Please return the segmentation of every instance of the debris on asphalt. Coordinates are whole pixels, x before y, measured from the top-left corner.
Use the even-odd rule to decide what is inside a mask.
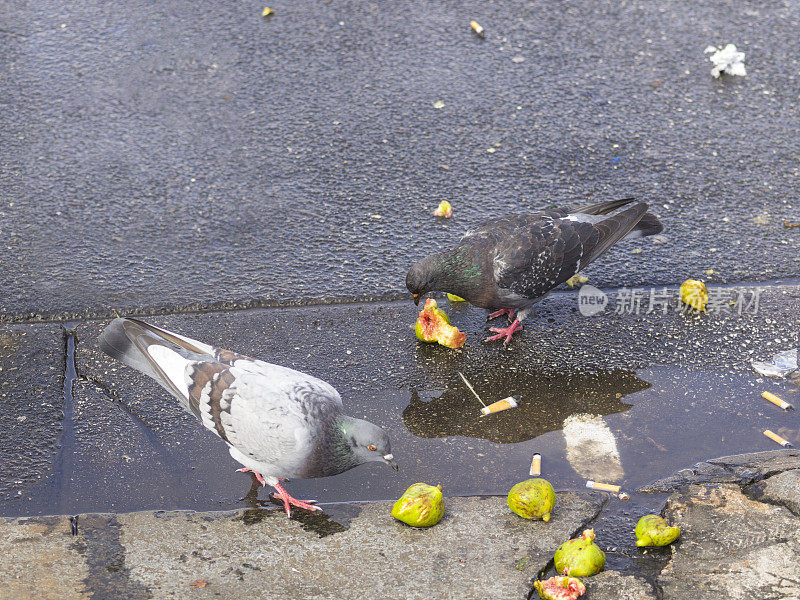
[[[659,547],[668,545],[677,540],[680,535],[680,528],[677,526],[669,526],[663,517],[655,514],[649,514],[642,517],[638,522],[634,532],[637,539],[636,543],[637,547],[654,546]]]
[[[465,299],[453,294],[447,293],[447,297],[450,302],[465,302]]]
[[[680,297],[682,302],[698,311],[705,312],[705,307],[709,298],[707,289],[703,281],[688,279],[681,284],[680,289]]]
[[[762,376],[778,378],[794,378],[794,376],[800,377],[800,370],[798,370],[798,349],[795,348],[777,353],[772,358],[772,362],[765,362],[754,360],[751,361],[751,365],[756,372]]]
[[[745,52],[739,52],[735,44],[727,44],[724,48],[720,48],[710,45],[704,51],[704,53],[712,53],[709,59],[714,65],[711,71],[712,77],[717,78],[723,73],[736,76],[746,76],[746,69],[744,64],[745,56]]]
[[[445,104],[442,100],[436,100],[438,101],[434,102],[433,106],[435,109],[439,109],[444,108]]]
[[[794,446],[787,440],[779,435],[775,433],[770,430],[765,430],[763,433],[764,435],[786,448],[793,448]]]
[[[482,416],[518,407],[517,401],[512,397],[508,397],[493,403],[481,409]]]
[[[622,486],[597,482],[589,479],[586,483],[587,488],[599,491],[605,491],[609,492],[616,493],[620,492]]]
[[[586,589],[582,582],[577,578],[565,576],[554,576],[546,580],[535,580],[534,587],[542,600],[575,600],[585,593]]]
[[[537,477],[541,475],[541,456],[539,453],[535,453],[533,456],[529,473],[531,476],[535,476]]]
[[[571,288],[575,287],[577,285],[581,285],[589,281],[588,277],[581,274],[576,274],[571,277],[564,282]]]
[[[463,374],[459,370],[458,374],[462,379],[469,389],[482,405],[485,407],[487,406],[480,397],[474,389],[470,383]]]
[[[792,223],[786,220],[784,220],[783,223],[784,227],[791,228],[800,227],[800,223]]]
[[[198,579],[198,580],[193,581],[188,584],[190,587],[197,588],[202,588],[206,587],[208,583],[207,581],[202,579]]]
[[[618,494],[618,498],[623,501],[627,501],[630,500],[630,495],[625,492],[621,492]]]
[[[450,218],[453,213],[452,207],[450,203],[446,201],[441,201],[440,203],[433,213],[434,216],[439,217]]]
[[[423,483],[415,483],[409,487],[394,505],[391,511],[391,516],[400,521],[414,527],[431,527],[440,521],[444,513],[444,501],[441,485],[433,486]]]
[[[777,396],[767,391],[762,392],[762,397],[776,405],[785,410],[794,410],[794,406],[790,403],[783,400]]]
[[[464,343],[466,339],[466,334],[459,331],[457,327],[450,325],[450,320],[446,313],[438,308],[435,299],[427,299],[424,307],[420,313],[415,326],[415,332],[418,339],[424,342],[436,342],[447,347],[455,349],[460,348]]]
[[[479,37],[484,38],[485,34],[484,28],[477,22],[477,21],[473,20],[470,22],[470,26],[472,29]]]
[[[265,7],[262,12],[262,17],[267,17],[273,15],[275,11],[269,7]]]
[[[554,559],[556,571],[561,574],[581,577],[594,575],[602,570],[605,565],[606,559],[605,553],[594,543],[595,535],[593,529],[587,529],[579,537],[563,543],[555,552]]]
[[[534,478],[517,483],[510,490],[507,497],[507,503],[512,512],[526,519],[549,521],[554,507],[556,498],[553,486],[546,480],[542,478]]]

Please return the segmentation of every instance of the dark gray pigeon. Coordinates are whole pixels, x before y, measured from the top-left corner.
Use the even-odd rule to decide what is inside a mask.
[[[413,265],[407,275],[406,284],[417,305],[421,296],[432,291],[442,291],[460,296],[476,306],[496,311],[489,318],[508,313],[510,318],[516,317],[508,328],[490,328],[496,334],[485,341],[505,338],[506,345],[535,304],[554,288],[579,272],[621,239],[652,235],[662,231],[662,225],[655,216],[648,212],[648,205],[640,202],[613,215],[607,214],[633,202],[633,197],[590,205],[571,210],[556,209],[492,219],[477,229],[466,233],[457,247],[425,258]]]
[[[228,445],[231,456],[245,467],[239,471],[252,471],[262,485],[268,484],[275,488],[289,516],[291,505],[310,510],[319,510],[317,506],[291,498],[279,481],[285,478],[309,478],[336,475],[363,463],[374,461],[386,462],[396,469],[387,434],[379,427],[369,422],[344,415],[341,396],[331,385],[310,375],[208,345],[131,318],[117,318],[109,324],[99,338],[100,348],[109,355],[151,377],[178,399],[182,406]]]

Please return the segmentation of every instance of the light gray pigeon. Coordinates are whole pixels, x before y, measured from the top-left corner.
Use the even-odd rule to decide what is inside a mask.
[[[309,478],[336,475],[363,463],[374,461],[385,462],[397,470],[386,432],[372,423],[345,415],[340,395],[331,385],[310,375],[208,345],[131,318],[117,318],[108,325],[99,338],[100,348],[109,355],[151,377],[178,399],[182,406],[225,442],[232,457],[244,466],[243,472],[252,471],[262,485],[269,484],[277,490],[276,497],[283,501],[287,515],[291,515],[291,505],[310,510],[320,510],[315,505],[292,498],[279,482],[286,478]]]
[[[466,233],[455,248],[426,257],[412,266],[407,275],[406,284],[418,305],[421,296],[430,291],[442,291],[460,296],[476,306],[497,311],[489,315],[490,319],[509,312],[509,319],[516,317],[508,328],[490,328],[498,335],[490,336],[486,341],[504,338],[507,344],[533,306],[555,287],[576,274],[621,239],[652,235],[662,231],[662,225],[655,216],[648,212],[648,205],[641,202],[611,216],[607,214],[632,202],[633,197],[584,206],[573,210],[556,209],[492,219],[477,229]]]

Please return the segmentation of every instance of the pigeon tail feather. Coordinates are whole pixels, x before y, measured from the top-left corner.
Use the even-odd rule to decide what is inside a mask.
[[[622,199],[607,201],[583,206],[571,210],[572,213],[580,213],[592,215],[604,215],[614,211],[633,202],[635,200],[634,196]]]
[[[580,270],[603,254],[617,242],[627,236],[647,212],[648,206],[645,202],[641,202],[629,208],[610,217],[596,223],[594,227],[600,235],[598,242],[592,250],[592,252],[581,261]]]
[[[649,212],[646,212],[638,223],[634,227],[624,239],[630,239],[654,235],[658,234],[663,230],[663,226],[656,216]]]
[[[194,361],[213,360],[214,356],[213,347],[153,326],[137,319],[129,318],[117,318],[108,325],[99,337],[99,346],[103,352],[154,379],[181,402],[190,413],[195,414],[188,403],[188,393],[183,371],[187,363]]]

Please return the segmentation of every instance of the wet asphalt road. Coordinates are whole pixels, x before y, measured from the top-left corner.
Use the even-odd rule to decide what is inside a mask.
[[[0,508],[4,515],[149,508],[228,508],[237,506],[249,486],[221,445],[178,409],[153,383],[101,356],[93,345],[104,318],[119,313],[187,313],[158,317],[158,324],[320,376],[339,388],[352,412],[388,427],[405,466],[399,474],[372,465],[322,482],[292,482],[292,492],[326,501],[394,497],[410,482],[441,480],[449,494],[501,493],[525,475],[531,452],[540,451],[558,488],[580,487],[587,472],[573,464],[561,427],[574,413],[603,414],[621,461],[607,470],[633,486],[709,456],[773,447],[758,430],[764,425],[797,437],[797,423],[759,403],[756,387],[770,385],[783,395],[796,392],[748,373],[748,361],[796,345],[800,230],[784,225],[800,222],[800,144],[798,110],[800,3],[669,2],[579,3],[275,3],[269,20],[255,2],[25,4],[0,0],[0,232],[5,250],[0,265],[0,394],[8,420],[0,429]],[[675,284],[693,275],[722,283],[770,281],[759,316],[579,317],[574,294],[554,295],[539,306],[511,350],[479,344],[485,333],[482,311],[447,306],[453,321],[468,333],[468,345],[458,353],[417,344],[411,328],[417,312],[410,301],[327,305],[331,301],[403,298],[407,265],[489,216],[547,205],[581,203],[631,195],[649,201],[666,226],[663,237],[624,243],[586,271],[592,284],[606,288]],[[528,403],[480,424],[465,410],[475,404],[456,376],[465,371],[482,394],[519,395]],[[713,80],[704,47],[731,42],[747,53],[747,78]],[[64,392],[68,345],[59,323],[77,321],[76,380]],[[454,204],[454,218],[437,222],[430,213],[443,198]],[[236,311],[225,309],[293,303],[325,306]],[[474,17],[486,28],[486,39],[477,38],[467,26]]]
[[[264,20],[258,2],[18,2],[0,0],[0,231],[4,250],[0,273],[0,320],[111,314],[111,310],[143,312],[398,296],[408,264],[429,251],[454,242],[467,227],[493,215],[536,207],[634,195],[651,202],[666,226],[665,243],[637,242],[619,247],[587,272],[601,286],[672,283],[713,268],[722,282],[766,280],[798,273],[798,230],[784,227],[783,221],[800,222],[797,192],[800,181],[799,2],[533,2],[274,2],[275,15]],[[731,42],[747,53],[748,77],[713,80],[704,47]],[[453,203],[456,215],[446,223],[435,222],[429,212],[443,198]],[[478,39],[467,26],[474,17],[486,28],[486,39]]]

